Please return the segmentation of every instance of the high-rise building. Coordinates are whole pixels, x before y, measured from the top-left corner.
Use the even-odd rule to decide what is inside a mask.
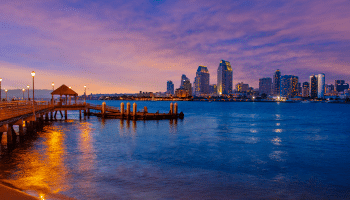
[[[280,73],[279,69],[277,69],[274,75],[273,80],[273,94],[276,95],[280,95],[280,91],[281,77],[281,71]]]
[[[184,86],[184,82],[187,80],[189,80],[189,77],[188,79],[184,73],[181,77],[181,81],[180,88],[183,88]]]
[[[262,95],[262,94],[271,95],[272,83],[272,79],[270,78],[262,78],[260,79],[259,80],[259,94]]]
[[[334,90],[335,88],[333,84],[326,84],[325,87],[325,93],[332,93],[336,90]]]
[[[183,84],[183,88],[180,89],[184,89],[188,91],[189,96],[192,96],[192,84],[191,84],[189,79],[185,80]]]
[[[239,83],[235,85],[236,89],[236,91],[242,93],[243,92],[247,92],[249,89],[249,84],[245,84],[242,82],[240,83]]]
[[[310,92],[309,94],[311,98],[315,98],[319,95],[317,95],[318,89],[318,84],[317,77],[316,75],[312,75],[311,77],[310,75]]]
[[[309,83],[308,82],[304,82],[302,86],[302,97],[309,97]]]
[[[298,96],[299,94],[298,81],[298,77],[296,76],[292,76],[292,97]]]
[[[293,75],[283,75],[285,76],[281,76],[280,94],[281,97],[285,97],[289,98],[294,97],[298,95],[298,87],[297,89],[298,81],[298,77]]]
[[[217,91],[219,95],[232,93],[232,81],[233,79],[232,72],[233,74],[230,62],[223,60],[221,60],[217,71]]]
[[[167,82],[167,94],[175,95],[174,94],[174,85],[172,81],[170,80],[168,81]]]
[[[345,92],[343,91],[349,89],[349,84],[345,83],[345,81],[343,80],[335,80],[335,84],[334,87],[335,87],[334,89],[338,92]]]
[[[209,86],[210,90],[209,88],[210,91],[210,94],[217,94],[217,85],[215,84],[213,84]]]
[[[318,87],[317,92],[317,97],[320,98],[324,98],[325,88],[325,74],[321,73],[322,74],[318,74],[317,77],[318,86],[317,89]]]
[[[207,68],[208,67],[203,66],[199,66],[197,70],[195,79],[194,84],[194,92],[195,96],[200,96],[205,94],[209,94],[209,76],[210,78],[209,72]]]

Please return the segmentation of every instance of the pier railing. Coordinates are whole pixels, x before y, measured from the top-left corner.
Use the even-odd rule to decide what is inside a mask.
[[[55,106],[49,103],[51,102],[43,101],[36,101],[33,107],[33,102],[31,101],[14,101],[16,102],[12,102],[0,103],[0,121],[1,121],[9,119],[28,114],[32,113],[35,111],[39,111],[45,109],[53,108]]]

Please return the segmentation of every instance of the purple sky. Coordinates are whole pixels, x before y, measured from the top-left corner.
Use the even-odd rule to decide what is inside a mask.
[[[2,89],[21,89],[32,82],[30,71],[36,71],[35,83],[37,89],[50,89],[52,81],[57,86],[65,84],[82,94],[84,85],[88,85],[88,93],[126,93],[142,91],[166,91],[166,80],[172,80],[179,88],[181,75],[186,74],[193,83],[198,65],[208,66],[210,74],[210,84],[216,83],[216,71],[221,59],[230,61],[234,71],[233,84],[243,81],[254,87],[258,87],[258,79],[264,77],[272,77],[275,70],[279,68],[283,74],[292,74],[298,76],[300,82],[307,81],[310,74],[326,73],[326,83],[334,83],[335,78],[350,81],[350,0],[317,0],[313,1],[297,0],[234,1],[230,0],[187,1],[165,0],[124,1],[60,0],[55,1],[39,0],[18,1],[14,0],[0,0],[0,77],[3,78]]]

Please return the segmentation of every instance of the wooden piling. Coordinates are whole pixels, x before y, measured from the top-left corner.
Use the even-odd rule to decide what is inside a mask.
[[[82,117],[82,113],[80,109],[79,111],[79,118],[81,121]]]
[[[7,145],[9,145],[13,143],[13,139],[12,130],[13,128],[12,124],[8,124],[7,137]]]
[[[23,136],[24,135],[23,126],[23,122],[20,126],[19,124],[19,136]]]
[[[49,121],[49,116],[47,111],[45,114],[45,121]]]
[[[174,106],[173,108],[173,103],[170,103],[170,114],[173,115],[173,110]]]
[[[67,110],[65,110],[65,120],[69,119],[68,118],[67,114]]]
[[[134,121],[136,119],[137,107],[137,105],[134,101],[133,106],[133,113]]]
[[[124,114],[124,107],[125,109],[123,101],[120,105],[120,110],[122,118],[123,118]]]
[[[178,104],[176,102],[174,105],[174,114],[177,115],[178,113]]]
[[[126,114],[129,118],[130,114],[130,108],[131,106],[129,102],[127,104],[127,110]]]

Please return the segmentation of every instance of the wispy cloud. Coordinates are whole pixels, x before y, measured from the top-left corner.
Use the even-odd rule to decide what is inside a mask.
[[[281,69],[282,73],[299,75],[300,79],[305,81],[311,73],[325,72],[329,83],[337,78],[349,81],[350,69],[350,58],[347,54],[350,49],[350,26],[349,1],[251,1],[160,1],[127,1],[121,2],[109,1],[76,1],[72,2],[60,1],[50,2],[38,0],[21,2],[4,1],[0,6],[0,46],[0,61],[7,65],[0,65],[2,73],[6,69],[10,74],[3,74],[1,78],[14,80],[18,76],[25,76],[33,70],[41,71],[49,76],[38,87],[49,88],[52,81],[64,80],[71,84],[81,88],[85,84],[91,85],[92,92],[112,92],[165,91],[166,80],[173,80],[178,86],[181,74],[187,74],[193,80],[198,65],[207,65],[211,74],[211,82],[216,83],[216,71],[220,59],[229,60],[235,71],[234,82],[245,81],[256,87],[259,78],[272,75],[277,68]],[[21,70],[11,73],[11,66],[18,66]]]

